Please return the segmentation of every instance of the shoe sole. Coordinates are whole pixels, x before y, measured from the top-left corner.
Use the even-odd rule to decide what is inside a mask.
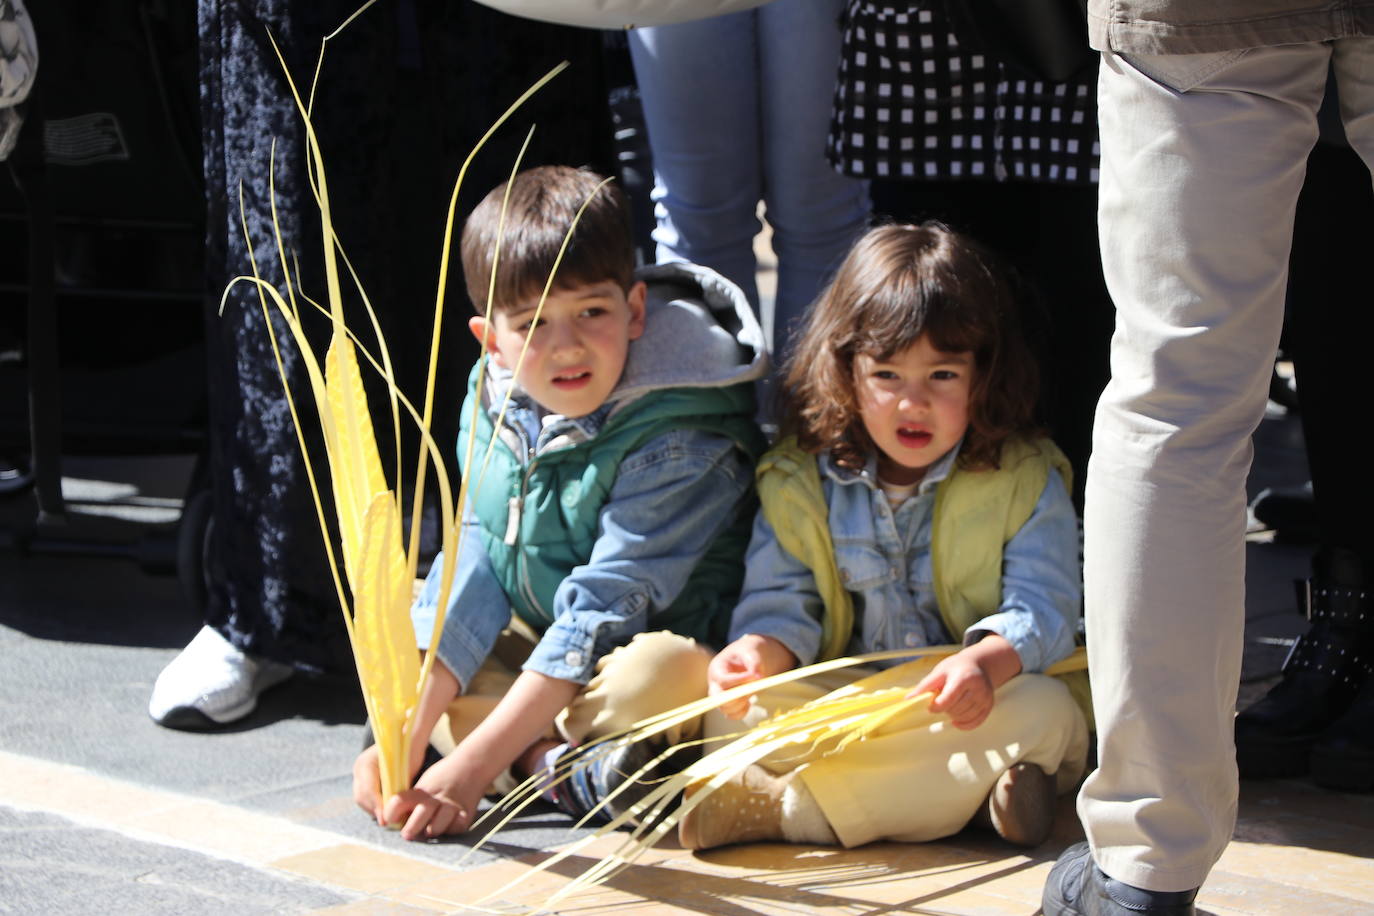
[[[189,731],[212,731],[224,728],[248,716],[256,709],[258,696],[289,679],[295,671],[288,669],[260,673],[253,695],[240,704],[212,714],[193,706],[175,706],[160,717],[152,717],[156,723],[171,729]]]
[[[250,714],[255,707],[256,703],[251,703],[241,711],[242,707],[237,707],[225,713],[226,717],[223,721],[216,720],[195,707],[189,706],[174,707],[159,719],[153,719],[161,726],[177,730],[190,731],[213,731],[221,729]]]

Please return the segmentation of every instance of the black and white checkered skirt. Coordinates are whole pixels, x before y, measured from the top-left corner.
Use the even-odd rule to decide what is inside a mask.
[[[1095,69],[1063,84],[1023,78],[977,49],[960,45],[940,0],[888,3],[851,0],[845,15],[843,53],[832,114],[829,159],[842,173],[869,178],[917,180],[1015,180],[1095,184],[1098,174]]]

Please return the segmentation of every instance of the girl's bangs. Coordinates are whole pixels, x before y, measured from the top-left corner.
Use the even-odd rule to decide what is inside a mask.
[[[939,351],[951,353],[982,351],[988,341],[988,325],[977,309],[948,295],[942,290],[914,290],[893,287],[884,295],[872,297],[861,311],[868,311],[861,318],[864,330],[855,350],[878,360],[887,360],[909,348],[925,335]]]

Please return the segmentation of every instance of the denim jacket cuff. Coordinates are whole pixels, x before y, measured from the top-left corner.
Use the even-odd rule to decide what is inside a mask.
[[[986,617],[969,627],[964,636],[963,643],[965,647],[975,643],[990,633],[1000,635],[1010,643],[1019,656],[1023,673],[1035,673],[1043,670],[1044,661],[1039,642],[1029,622],[1023,619],[1024,615],[1014,612],[1003,612]]]
[[[458,680],[462,690],[466,691],[473,678],[488,657],[492,646],[482,646],[479,641],[460,627],[450,626],[447,622],[440,636],[437,652],[438,660],[443,663]]]
[[[544,635],[522,667],[526,670],[536,671],[549,677],[585,685],[593,678],[598,657],[594,632],[589,632],[564,618],[556,622]]]

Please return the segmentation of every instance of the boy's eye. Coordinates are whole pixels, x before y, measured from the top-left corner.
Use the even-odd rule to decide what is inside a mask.
[[[583,318],[595,318],[606,314],[607,310],[606,308],[599,306],[591,306],[583,310],[581,314]]]

